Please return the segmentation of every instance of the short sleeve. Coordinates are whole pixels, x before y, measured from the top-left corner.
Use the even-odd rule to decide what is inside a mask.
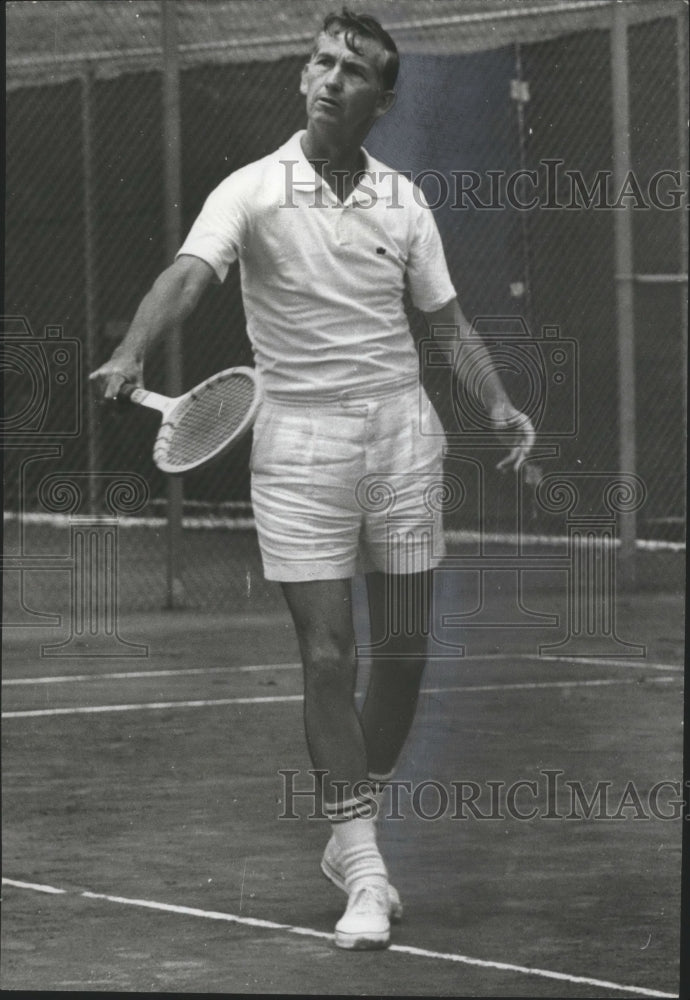
[[[247,224],[246,199],[241,177],[234,173],[224,180],[207,198],[200,213],[176,256],[191,255],[199,258],[210,264],[220,283],[225,280],[230,264],[236,260],[243,242]]]
[[[432,213],[428,207],[419,188],[415,188],[415,210],[411,223],[412,227],[407,264],[407,274],[412,300],[415,306],[424,312],[432,312],[445,305],[457,295],[449,274],[444,251],[439,231]]]

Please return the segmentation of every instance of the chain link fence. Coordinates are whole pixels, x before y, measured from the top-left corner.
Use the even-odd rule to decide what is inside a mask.
[[[467,479],[468,500],[448,521],[450,532],[559,534],[563,523],[534,500],[538,477],[549,472],[638,472],[647,497],[634,526],[636,545],[681,546],[684,525],[686,235],[682,196],[687,160],[686,6],[679,0],[618,4],[603,0],[527,4],[465,0],[373,2],[351,5],[377,14],[401,45],[402,65],[396,108],[378,123],[366,145],[373,155],[416,178],[435,212],[461,304],[496,354],[526,350],[537,358],[546,393],[539,403],[540,442],[516,513],[515,489],[493,469],[500,452],[463,443],[462,410],[452,387],[452,366],[428,363],[435,343],[416,315],[411,316],[423,378],[451,437],[450,463],[465,453],[484,470],[479,480]],[[135,474],[146,487],[128,516],[121,510],[122,605],[159,607],[164,598],[166,483],[150,459],[156,415],[101,407],[87,389],[86,372],[107,358],[166,260],[161,28],[158,2],[84,4],[58,1],[7,6],[8,44],[5,320],[6,545],[21,557],[64,547],[69,528],[65,513],[107,514],[109,485],[119,473]],[[175,2],[180,45],[182,228],[186,233],[210,190],[233,170],[271,151],[305,123],[298,78],[313,37],[330,4],[321,0]],[[224,606],[275,593],[262,579],[250,515],[247,441],[220,463],[185,477],[180,600],[191,606]],[[184,388],[229,365],[251,363],[236,268],[222,286],[213,286],[188,325],[182,344]],[[616,187],[615,117],[626,113],[612,86],[614,17],[622,18],[629,76],[630,178],[624,191]],[[83,484],[82,498],[47,501],[43,482],[57,470]],[[632,218],[633,274],[617,273],[620,215]],[[632,284],[634,322],[626,329],[616,303],[619,282]],[[147,387],[165,392],[163,349],[147,362]],[[503,375],[518,406],[530,387],[508,362]],[[632,378],[621,377],[621,337],[634,347]],[[635,468],[620,461],[632,452]]]

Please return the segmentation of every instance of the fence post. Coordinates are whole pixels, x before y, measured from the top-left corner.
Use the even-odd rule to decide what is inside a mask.
[[[171,263],[181,243],[181,133],[179,87],[179,62],[177,20],[177,2],[160,1],[162,31],[163,67],[163,138],[166,256],[166,262]],[[169,476],[167,482],[167,576],[166,607],[173,608],[182,604],[181,558],[183,495],[182,478]],[[182,329],[177,325],[171,330],[166,346],[166,391],[171,397],[182,393]]]
[[[85,357],[88,372],[94,371],[98,364],[97,351],[96,260],[94,183],[93,172],[93,69],[90,63],[85,63],[81,77],[81,120],[82,142],[83,194],[85,319]],[[87,457],[89,480],[89,510],[92,515],[98,511],[97,471],[99,467],[99,449],[96,404],[93,392],[87,391],[85,400],[86,417]]]
[[[687,134],[689,113],[688,106],[688,24],[685,10],[681,10],[677,17],[678,117],[679,172],[687,182],[688,174],[688,138]],[[687,352],[688,322],[688,287],[686,274],[686,282],[680,282],[679,288],[680,296],[682,374],[687,372],[688,357]],[[688,218],[687,211],[681,211],[679,215],[680,235],[680,248],[679,273],[687,271],[688,257]],[[684,414],[684,422],[687,427],[687,386],[685,377],[682,377]]]
[[[618,406],[619,428],[619,471],[624,474],[634,474],[636,469],[635,339],[632,208],[626,205],[614,211],[616,303],[619,377],[618,382],[619,399]],[[615,3],[613,7],[611,38],[614,190],[621,191],[631,168],[630,137],[630,110],[628,44],[628,22],[625,4]],[[635,576],[636,512],[632,510],[620,515],[620,559],[621,583],[632,586]]]

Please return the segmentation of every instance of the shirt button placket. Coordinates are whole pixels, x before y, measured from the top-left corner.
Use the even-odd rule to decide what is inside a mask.
[[[339,246],[345,245],[348,243],[347,234],[347,208],[341,204],[338,204],[336,210],[336,222],[335,229],[337,242]]]

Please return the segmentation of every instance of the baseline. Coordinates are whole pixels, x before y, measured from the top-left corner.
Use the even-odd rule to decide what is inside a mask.
[[[441,952],[410,946],[392,944],[388,950],[417,957],[456,963],[583,985],[643,996],[676,1000],[677,994],[604,980],[504,962],[480,959],[458,953]],[[281,930],[287,933],[332,941],[333,934],[319,930],[234,914],[148,900],[117,896],[85,890],[77,893],[83,898],[161,911],[181,915],[227,922],[266,930]],[[64,895],[66,890],[2,877],[2,883],[18,888]]]

